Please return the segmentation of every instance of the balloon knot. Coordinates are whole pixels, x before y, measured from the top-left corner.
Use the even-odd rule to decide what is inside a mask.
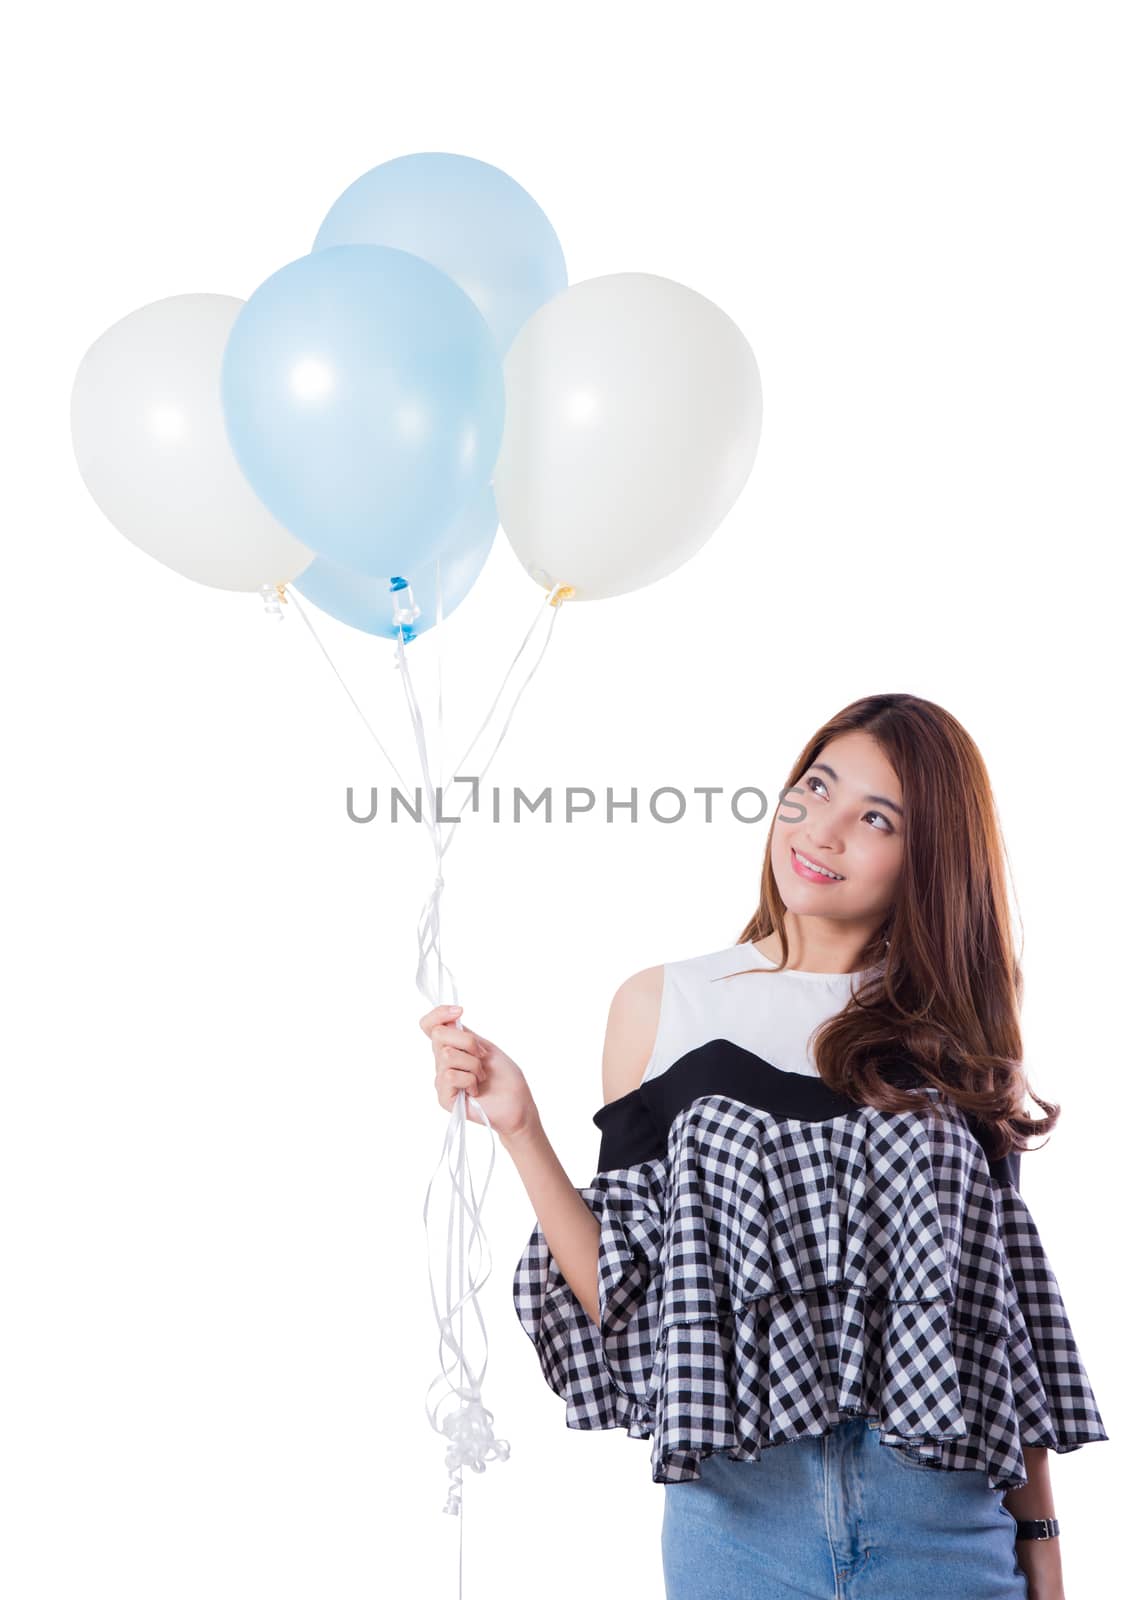
[[[567,584],[562,584],[557,586],[549,599],[549,604],[558,607],[565,600],[574,596],[576,592],[575,586]]]
[[[442,1430],[452,1442],[446,1452],[446,1465],[453,1470],[467,1464],[475,1472],[484,1472],[487,1459],[491,1457],[503,1461],[509,1458],[510,1449],[508,1441],[494,1438],[492,1427],[492,1414],[475,1398],[463,1402],[459,1409],[445,1418]]]
[[[258,591],[263,602],[265,612],[280,621],[284,620],[282,606],[286,600],[284,584],[273,585],[268,582],[261,585]]]

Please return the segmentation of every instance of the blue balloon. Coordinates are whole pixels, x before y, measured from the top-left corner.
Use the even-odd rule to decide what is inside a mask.
[[[406,572],[439,547],[454,517],[490,484],[504,426],[505,394],[500,360],[489,328],[467,295],[441,270],[406,251],[363,244],[332,247],[287,264],[258,287],[236,317],[223,353],[221,391],[225,427],[234,456],[253,490],[278,520],[315,553],[359,573],[382,578]]]
[[[489,324],[502,357],[531,313],[568,286],[567,268],[559,239],[543,210],[523,187],[497,167],[467,156],[438,152],[411,153],[376,166],[352,183],[331,207],[315,238],[314,252],[343,244],[366,243],[400,248],[427,260],[445,272],[470,296]]]
[[[293,581],[293,587],[327,614],[364,632],[397,640],[400,633],[408,643],[435,625],[437,603],[435,562],[432,555],[406,573],[383,579],[368,577],[317,557]],[[487,559],[499,528],[495,494],[490,486],[467,506],[449,529],[443,549],[438,553],[444,618],[452,613],[472,588]],[[420,614],[408,622],[395,619],[395,596],[402,609],[420,608]]]

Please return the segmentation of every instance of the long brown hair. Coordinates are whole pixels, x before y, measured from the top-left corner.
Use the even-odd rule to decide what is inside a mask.
[[[828,1085],[858,1102],[889,1112],[926,1109],[927,1094],[895,1085],[885,1067],[894,1058],[908,1057],[919,1081],[985,1124],[993,1158],[1029,1148],[1027,1138],[1051,1132],[1061,1108],[1032,1092],[1024,1069],[1019,1015],[1023,984],[1019,954],[1014,948],[1006,890],[1004,846],[986,766],[975,743],[957,720],[936,704],[905,693],[859,698],[825,723],[807,743],[788,774],[785,797],[832,739],[859,729],[875,738],[899,778],[905,802],[904,853],[895,903],[860,955],[860,969],[872,969],[842,1011],[821,1023],[812,1036],[818,1073]],[[789,957],[783,904],[771,866],[771,840],[779,816],[778,807],[766,840],[759,906],[736,943],[755,942],[777,931],[783,953],[780,967],[752,972],[783,970]],[[1028,1094],[1047,1115],[1038,1119],[1022,1109]]]

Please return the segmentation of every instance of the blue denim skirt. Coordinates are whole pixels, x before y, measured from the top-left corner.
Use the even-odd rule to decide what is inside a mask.
[[[934,1468],[879,1440],[876,1422],[863,1417],[845,1419],[826,1434],[767,1447],[757,1462],[732,1460],[726,1451],[702,1458],[699,1479],[666,1484],[661,1539],[667,1600],[876,1600],[954,1600],[1028,1600],[1028,1584],[1015,1555],[1016,1522],[982,1470]]]

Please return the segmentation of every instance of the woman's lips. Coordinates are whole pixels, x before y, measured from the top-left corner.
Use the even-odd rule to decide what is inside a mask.
[[[823,874],[805,866],[798,858],[794,847],[791,847],[791,863],[796,874],[805,881],[823,885],[831,885],[843,879],[828,877]]]

